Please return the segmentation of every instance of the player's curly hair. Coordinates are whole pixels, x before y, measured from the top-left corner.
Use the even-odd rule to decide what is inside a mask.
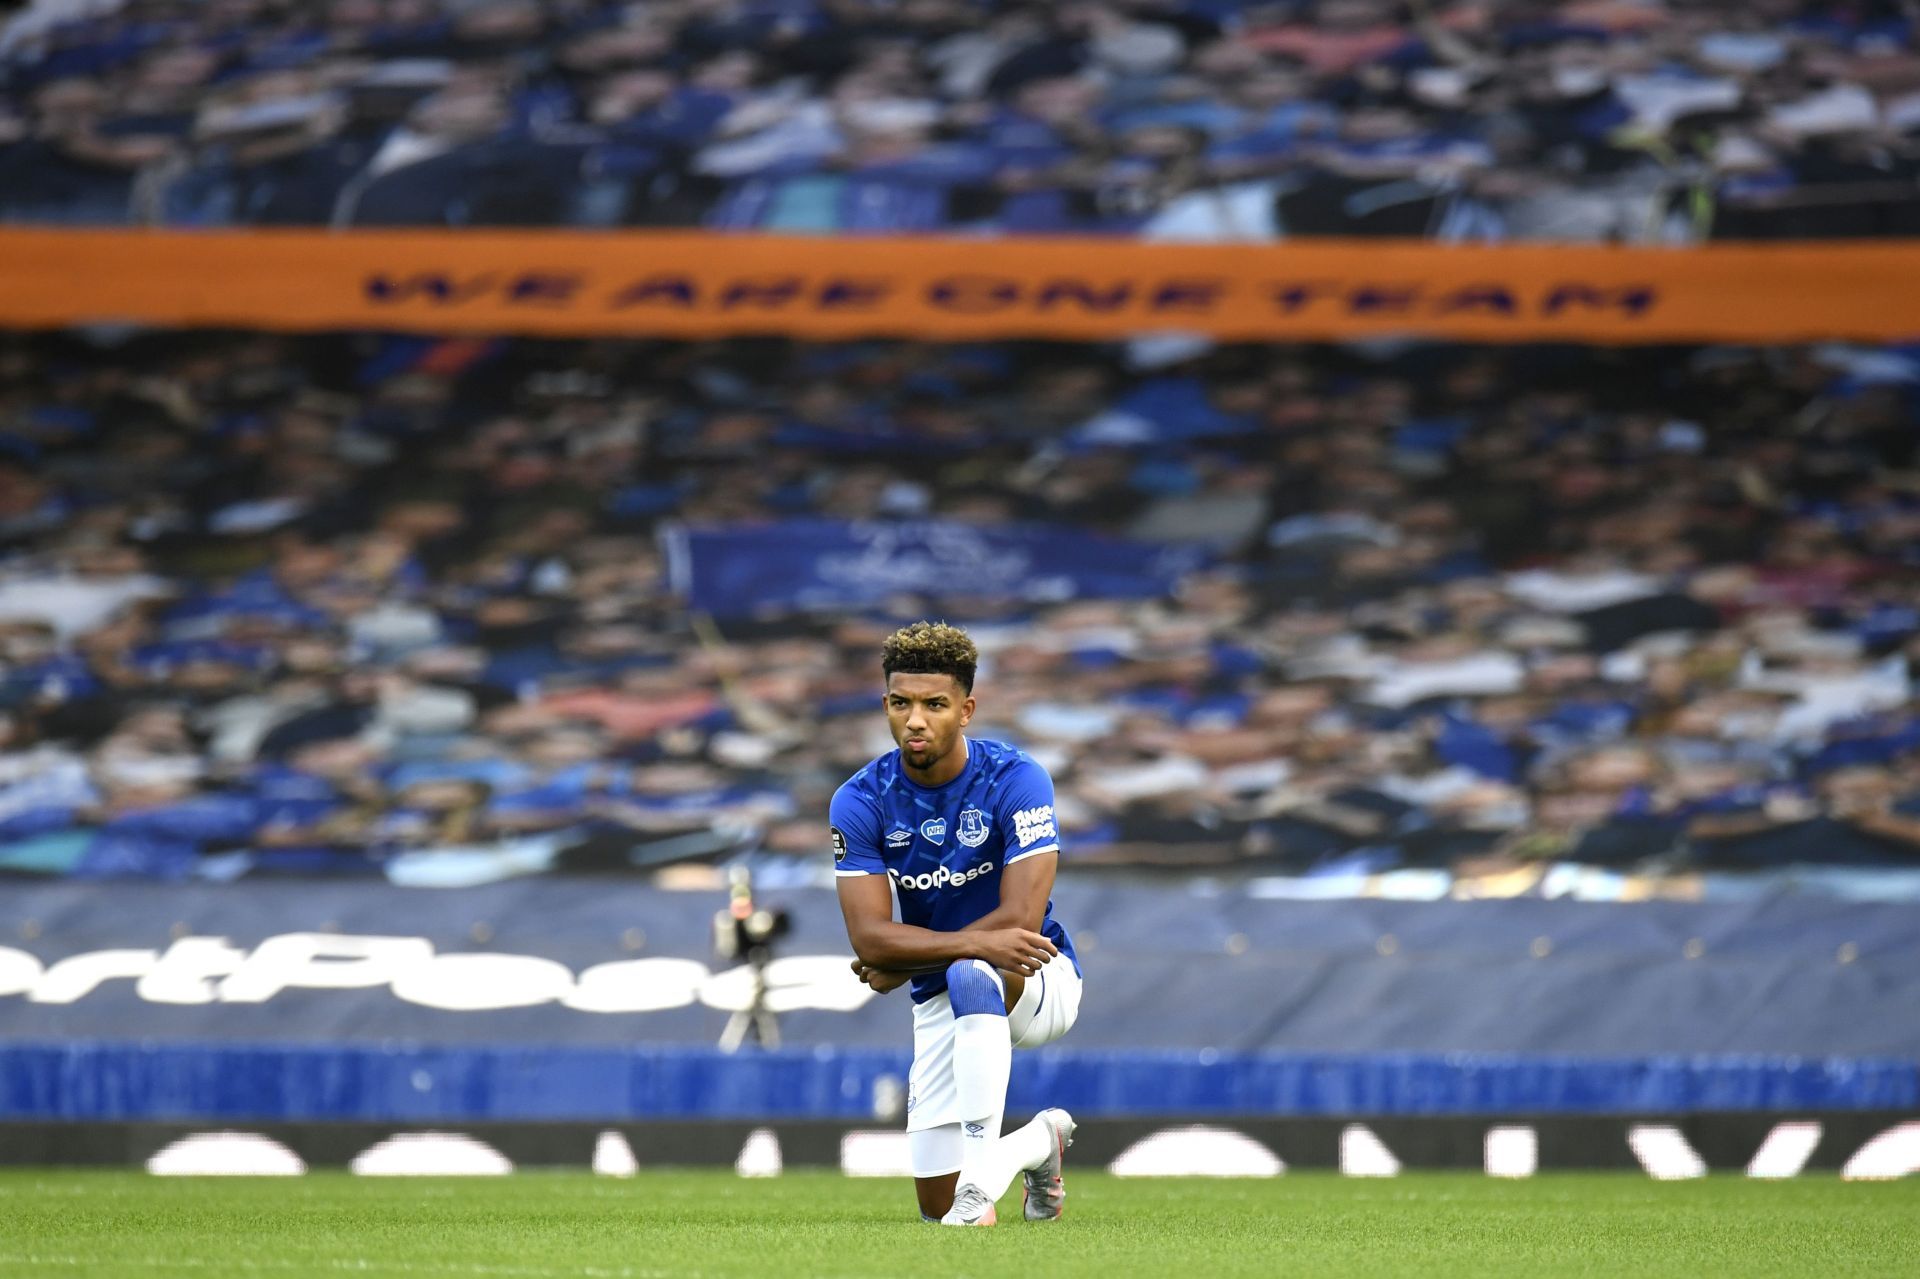
[[[899,629],[885,640],[882,647],[882,676],[889,677],[895,673],[951,675],[966,693],[971,694],[978,661],[978,650],[964,630],[946,623],[921,621]]]

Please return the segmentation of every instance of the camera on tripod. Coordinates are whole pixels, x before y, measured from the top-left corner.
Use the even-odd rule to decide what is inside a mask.
[[[750,870],[737,866],[730,873],[729,905],[714,916],[715,948],[722,958],[764,963],[770,953],[756,960],[755,951],[770,952],[771,944],[790,930],[790,919],[786,910],[756,906],[753,900]]]
[[[713,921],[716,952],[724,959],[745,960],[751,970],[752,982],[749,1005],[731,1016],[718,1045],[725,1052],[737,1051],[749,1034],[763,1047],[778,1047],[779,1039],[777,1019],[767,1004],[766,966],[771,962],[773,941],[790,931],[790,917],[785,910],[757,906],[753,899],[750,870],[740,866],[730,870],[729,906],[716,913]]]

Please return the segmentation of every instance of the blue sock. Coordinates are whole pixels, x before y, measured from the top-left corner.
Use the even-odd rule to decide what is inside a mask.
[[[946,971],[949,998],[953,1014],[956,1018],[977,1014],[1005,1015],[1005,994],[1001,978],[982,960],[968,959],[953,962]]]

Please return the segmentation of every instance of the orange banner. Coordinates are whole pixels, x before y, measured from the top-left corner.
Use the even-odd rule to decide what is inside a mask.
[[[15,229],[0,231],[0,326],[52,327],[101,322],[298,330],[359,329],[592,336],[782,334],[815,339],[878,335],[954,340],[1006,337],[1106,339],[1167,330],[1246,340],[1342,339],[1407,333],[1479,341],[1569,340],[1578,342],[1876,340],[1920,338],[1920,242],[1635,248],[1588,246],[1447,247],[1415,242],[1293,241],[1267,245],[1167,245],[1131,241],[800,238],[695,233],[457,232],[112,232]]]

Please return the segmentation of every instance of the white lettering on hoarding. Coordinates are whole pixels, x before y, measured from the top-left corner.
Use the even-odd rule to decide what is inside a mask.
[[[746,966],[715,973],[697,960],[669,957],[613,961],[588,967],[577,976],[566,965],[550,958],[510,953],[437,953],[428,938],[293,932],[267,938],[249,952],[220,937],[179,938],[163,953],[148,949],[101,950],[66,956],[43,969],[34,955],[12,950],[0,951],[0,997],[23,994],[34,1004],[71,1004],[97,993],[105,981],[133,980],[135,996],[148,1003],[175,1005],[264,1003],[293,990],[386,989],[395,997],[413,1005],[457,1012],[524,1008],[553,1003],[581,1012],[613,1015],[693,1007],[746,1008],[755,980]],[[790,955],[774,960],[764,972],[769,1006],[776,1010],[854,1011],[874,995],[851,977],[844,955]],[[961,882],[990,868],[982,867],[952,882]]]
[[[1253,1137],[1225,1126],[1181,1125],[1156,1130],[1130,1146],[1107,1167],[1115,1177],[1274,1177],[1288,1171],[1280,1156]],[[308,1165],[292,1148],[265,1134],[223,1131],[185,1134],[148,1160],[149,1171],[163,1175],[300,1175]],[[510,1172],[513,1164],[493,1148],[463,1133],[413,1130],[394,1133],[362,1152],[348,1166],[360,1175],[437,1175]],[[1904,1122],[1874,1135],[1849,1159],[1841,1176],[1845,1180],[1897,1178],[1920,1173],[1920,1122]],[[911,1172],[905,1132],[857,1130],[842,1134],[841,1171],[853,1176],[905,1176]],[[734,1165],[740,1176],[780,1176],[784,1165],[776,1129],[759,1127],[750,1134]],[[623,1134],[602,1131],[591,1164],[596,1172],[623,1176],[637,1167],[637,1159]],[[1534,1142],[1528,1139],[1523,1159],[1515,1160],[1511,1148],[1489,1162],[1488,1176],[1527,1176],[1536,1162]],[[1487,1130],[1488,1150],[1536,1135],[1529,1127],[1494,1127]],[[1788,1122],[1774,1127],[1761,1151],[1791,1135],[1795,1145],[1817,1124]],[[1344,1170],[1351,1176],[1391,1175],[1377,1166]],[[1356,1124],[1343,1133],[1343,1146],[1353,1146],[1358,1133],[1373,1134]],[[1633,1129],[1644,1145],[1650,1129],[1638,1124]],[[1384,1145],[1361,1163],[1379,1160]],[[1496,1172],[1493,1162],[1507,1162],[1507,1169]]]
[[[1885,1130],[1872,1139],[1853,1155],[1842,1169],[1842,1180],[1879,1180],[1899,1178],[1920,1173],[1920,1122],[1907,1122]]]
[[[246,952],[230,945],[224,937],[185,937],[174,942],[149,972],[137,979],[136,992],[141,999],[151,1002],[187,1005],[202,1005],[214,1002],[218,995],[213,979],[231,976],[246,959]]]
[[[432,960],[433,944],[424,938],[307,933],[294,933],[267,938],[219,988],[221,1002],[238,1003],[264,1002],[290,988],[331,989],[361,989],[387,985],[409,968]]]
[[[102,982],[115,979],[142,978],[152,971],[158,961],[158,952],[150,949],[115,949],[78,954],[61,959],[46,970],[28,992],[27,998],[32,1003],[70,1004],[94,992]]]

